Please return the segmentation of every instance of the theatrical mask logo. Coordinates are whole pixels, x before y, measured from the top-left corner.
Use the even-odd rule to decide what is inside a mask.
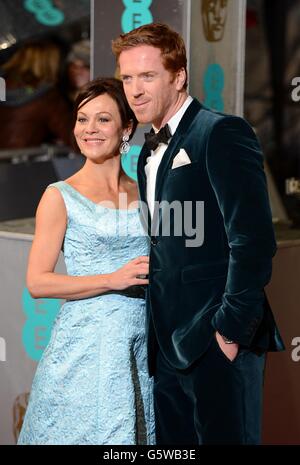
[[[204,33],[206,38],[210,42],[214,42],[222,40],[226,23],[227,15],[227,6],[228,0],[202,0],[202,4],[201,8]]]
[[[19,395],[18,395],[15,400],[13,406],[13,431],[15,439],[16,443],[17,442],[22,426],[26,410],[28,403],[29,397],[29,393],[23,393]]]

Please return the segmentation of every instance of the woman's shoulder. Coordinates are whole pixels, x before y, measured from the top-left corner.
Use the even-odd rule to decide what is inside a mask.
[[[53,199],[53,201],[58,201],[63,198],[63,193],[65,189],[64,185],[64,181],[59,181],[52,183],[47,186],[41,199],[41,200],[45,199],[49,199],[49,201],[51,201],[50,199]]]
[[[37,218],[42,218],[46,219],[46,222],[50,223],[61,220],[59,219],[65,220],[67,215],[67,211],[65,202],[64,197],[60,188],[60,182],[56,182],[51,184],[47,186],[40,200],[37,210],[36,214]]]
[[[69,202],[73,199],[74,195],[74,189],[71,185],[73,184],[68,181],[69,177],[68,179],[55,182],[48,185],[44,193],[45,198],[49,199],[49,202],[55,202],[62,205],[63,203],[67,209]]]
[[[61,194],[65,189],[65,181],[57,181],[50,184],[46,187],[45,193],[51,191],[51,192],[55,192],[59,191]],[[56,196],[57,196],[57,193],[53,193],[55,194],[50,194]]]

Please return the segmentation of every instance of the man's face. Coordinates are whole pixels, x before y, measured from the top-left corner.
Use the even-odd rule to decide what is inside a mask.
[[[227,4],[228,0],[202,0],[202,14],[204,30],[207,41],[220,41],[223,37],[227,14]]]
[[[119,60],[120,73],[128,103],[134,112],[139,122],[144,123],[151,123],[158,129],[164,125],[171,117],[179,97],[180,91],[183,87],[182,78],[183,69],[175,75],[166,70],[163,63],[160,49],[152,46],[145,45],[141,45],[121,52]]]

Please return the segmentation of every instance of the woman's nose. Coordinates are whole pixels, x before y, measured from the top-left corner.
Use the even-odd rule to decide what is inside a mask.
[[[85,128],[85,131],[89,133],[93,132],[97,132],[98,129],[97,128],[96,122],[94,120],[90,120],[87,124]]]

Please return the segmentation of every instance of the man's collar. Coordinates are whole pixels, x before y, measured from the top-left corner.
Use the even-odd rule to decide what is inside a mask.
[[[167,123],[169,127],[171,133],[173,136],[179,124],[182,117],[189,106],[193,100],[193,98],[189,95],[188,95],[182,106],[179,109],[170,119]],[[153,128],[156,134],[159,130],[153,126]]]

